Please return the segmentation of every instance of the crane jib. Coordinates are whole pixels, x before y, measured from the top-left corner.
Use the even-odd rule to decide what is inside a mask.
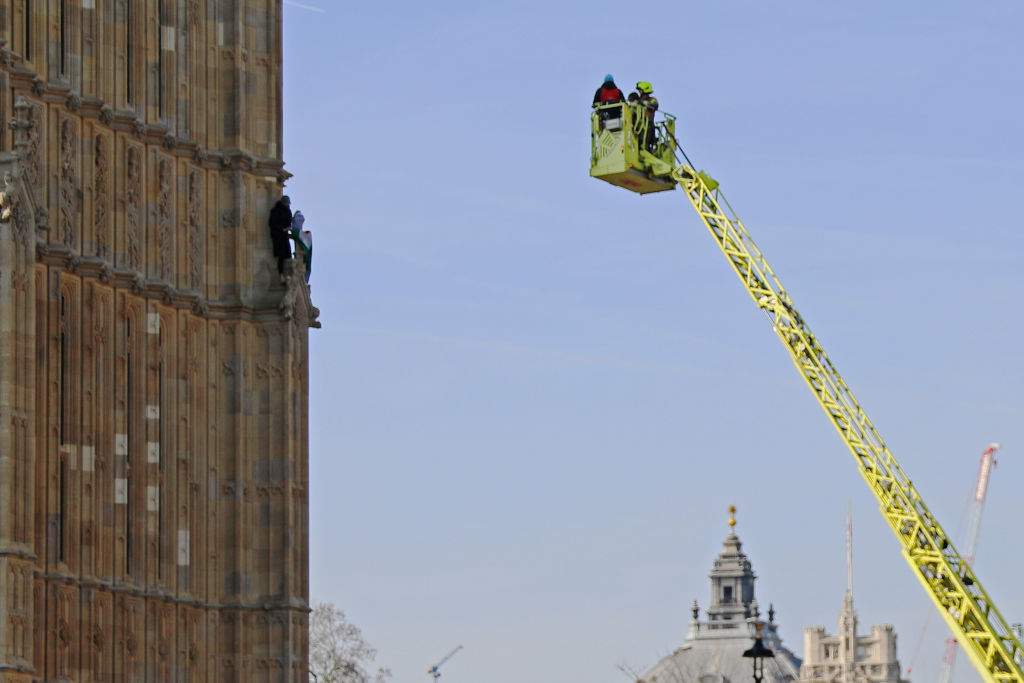
[[[880,504],[882,513],[901,544],[904,557],[952,631],[988,683],[1024,683],[1020,661],[1024,660],[1024,650],[972,571],[969,563],[959,554],[873,426],[801,316],[756,245],[714,181],[688,164],[677,166],[671,175],[682,189],[757,306],[766,313],[792,361],[855,458],[860,473]]]

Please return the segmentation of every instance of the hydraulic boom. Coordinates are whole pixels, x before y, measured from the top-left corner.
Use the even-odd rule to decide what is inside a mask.
[[[856,460],[858,470],[880,504],[881,511],[901,545],[905,559],[987,683],[1024,683],[1024,674],[1018,662],[1024,653],[1020,644],[973,573],[969,563],[957,551],[844,382],[715,182],[686,163],[675,168],[671,175],[684,192],[754,302],[771,320],[772,326],[805,381]]]
[[[997,443],[991,443],[982,454],[978,475],[970,505],[970,516],[964,544],[965,551],[964,558],[968,565],[973,566],[974,558],[976,554],[982,516],[991,470],[996,463],[994,459],[994,454],[1001,446]],[[938,683],[951,683],[958,647],[956,638],[951,637],[947,639],[943,659],[943,664]]]

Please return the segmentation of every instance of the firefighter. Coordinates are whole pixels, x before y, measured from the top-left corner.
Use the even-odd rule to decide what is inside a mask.
[[[635,130],[641,138],[645,148],[650,152],[654,152],[657,145],[654,120],[655,114],[658,109],[658,101],[653,95],[653,87],[649,82],[641,81],[636,84],[636,100],[639,114],[636,118]],[[629,100],[633,100],[632,93]]]

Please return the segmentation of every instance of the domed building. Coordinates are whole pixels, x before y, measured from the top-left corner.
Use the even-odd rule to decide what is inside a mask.
[[[730,531],[723,543],[723,549],[715,560],[709,576],[711,583],[711,599],[702,621],[697,601],[693,603],[691,621],[683,645],[660,661],[640,677],[637,683],[751,683],[753,659],[743,657],[743,653],[752,647],[759,626],[764,646],[772,651],[773,656],[763,660],[763,683],[790,683],[798,681],[801,662],[783,643],[778,633],[774,609],[769,605],[766,622],[762,620],[755,594],[756,576],[735,532],[735,516],[729,518]]]

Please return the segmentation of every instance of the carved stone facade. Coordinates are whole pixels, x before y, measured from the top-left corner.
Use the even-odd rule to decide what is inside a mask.
[[[800,670],[800,683],[910,683],[901,677],[902,670],[897,653],[897,635],[892,625],[873,625],[870,635],[858,635],[858,620],[853,605],[853,529],[848,502],[847,515],[847,543],[846,547],[847,585],[839,618],[836,635],[829,635],[822,626],[805,627],[803,635],[805,658]]]
[[[800,683],[909,683],[902,676],[902,671],[897,652],[897,636],[892,625],[873,625],[870,635],[857,635],[857,618],[853,608],[852,590],[847,590],[844,596],[843,605],[838,622],[838,630],[836,635],[827,634],[824,627],[804,627],[804,659],[800,672]]]
[[[287,177],[281,158],[281,0],[0,0],[0,113],[10,125],[0,136],[0,683],[43,681],[303,682],[307,680],[308,550],[308,330],[319,325],[302,276],[279,283],[265,220]]]

